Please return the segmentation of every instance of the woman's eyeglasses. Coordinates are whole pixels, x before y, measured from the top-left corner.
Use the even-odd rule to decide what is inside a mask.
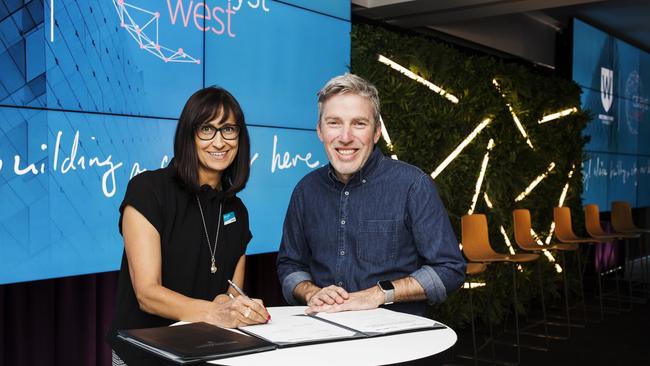
[[[227,140],[233,140],[237,139],[239,135],[240,129],[238,125],[225,125],[219,128],[213,126],[209,124],[204,124],[198,128],[196,133],[198,138],[202,140],[212,140],[216,136],[217,132],[221,132],[222,137]]]

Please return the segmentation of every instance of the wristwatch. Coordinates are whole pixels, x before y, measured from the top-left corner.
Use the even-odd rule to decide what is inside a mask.
[[[392,304],[394,301],[394,287],[391,281],[386,280],[382,280],[377,282],[377,285],[379,288],[384,294],[385,298],[384,305]]]

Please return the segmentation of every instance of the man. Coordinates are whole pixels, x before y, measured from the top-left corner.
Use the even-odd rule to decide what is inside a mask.
[[[329,81],[318,94],[319,117],[317,132],[331,164],[307,174],[295,187],[286,215],[278,258],[278,273],[285,299],[291,304],[307,304],[310,312],[328,312],[369,309],[396,303],[388,308],[424,316],[427,301],[432,304],[441,302],[464,281],[465,262],[461,255],[445,209],[429,176],[416,167],[385,157],[375,145],[381,135],[378,91],[373,85],[353,74],[344,74]]]

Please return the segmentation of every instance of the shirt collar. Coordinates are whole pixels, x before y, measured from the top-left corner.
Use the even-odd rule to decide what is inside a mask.
[[[384,157],[380,149],[376,145],[368,159],[358,172],[356,172],[350,179],[347,184],[360,183],[364,183],[371,175],[380,165]],[[337,176],[333,167],[330,162],[328,165],[328,176],[333,183],[341,183]]]
[[[209,200],[212,200],[223,201],[225,195],[223,191],[212,188],[210,185],[205,184],[201,186],[199,191],[199,195],[201,198],[205,198]]]

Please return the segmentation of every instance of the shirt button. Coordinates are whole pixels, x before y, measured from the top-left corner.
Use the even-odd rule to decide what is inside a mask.
[[[347,197],[349,195],[349,191],[345,191],[344,193]]]
[[[346,221],[345,223],[345,220],[341,220],[341,225],[345,225]]]
[[[363,178],[362,183],[366,183],[366,180],[364,179]]]
[[[341,281],[340,281],[336,284],[340,287],[344,286],[343,285],[343,282]]]
[[[343,250],[341,250],[340,253],[341,256],[344,256],[345,255],[345,251]]]

